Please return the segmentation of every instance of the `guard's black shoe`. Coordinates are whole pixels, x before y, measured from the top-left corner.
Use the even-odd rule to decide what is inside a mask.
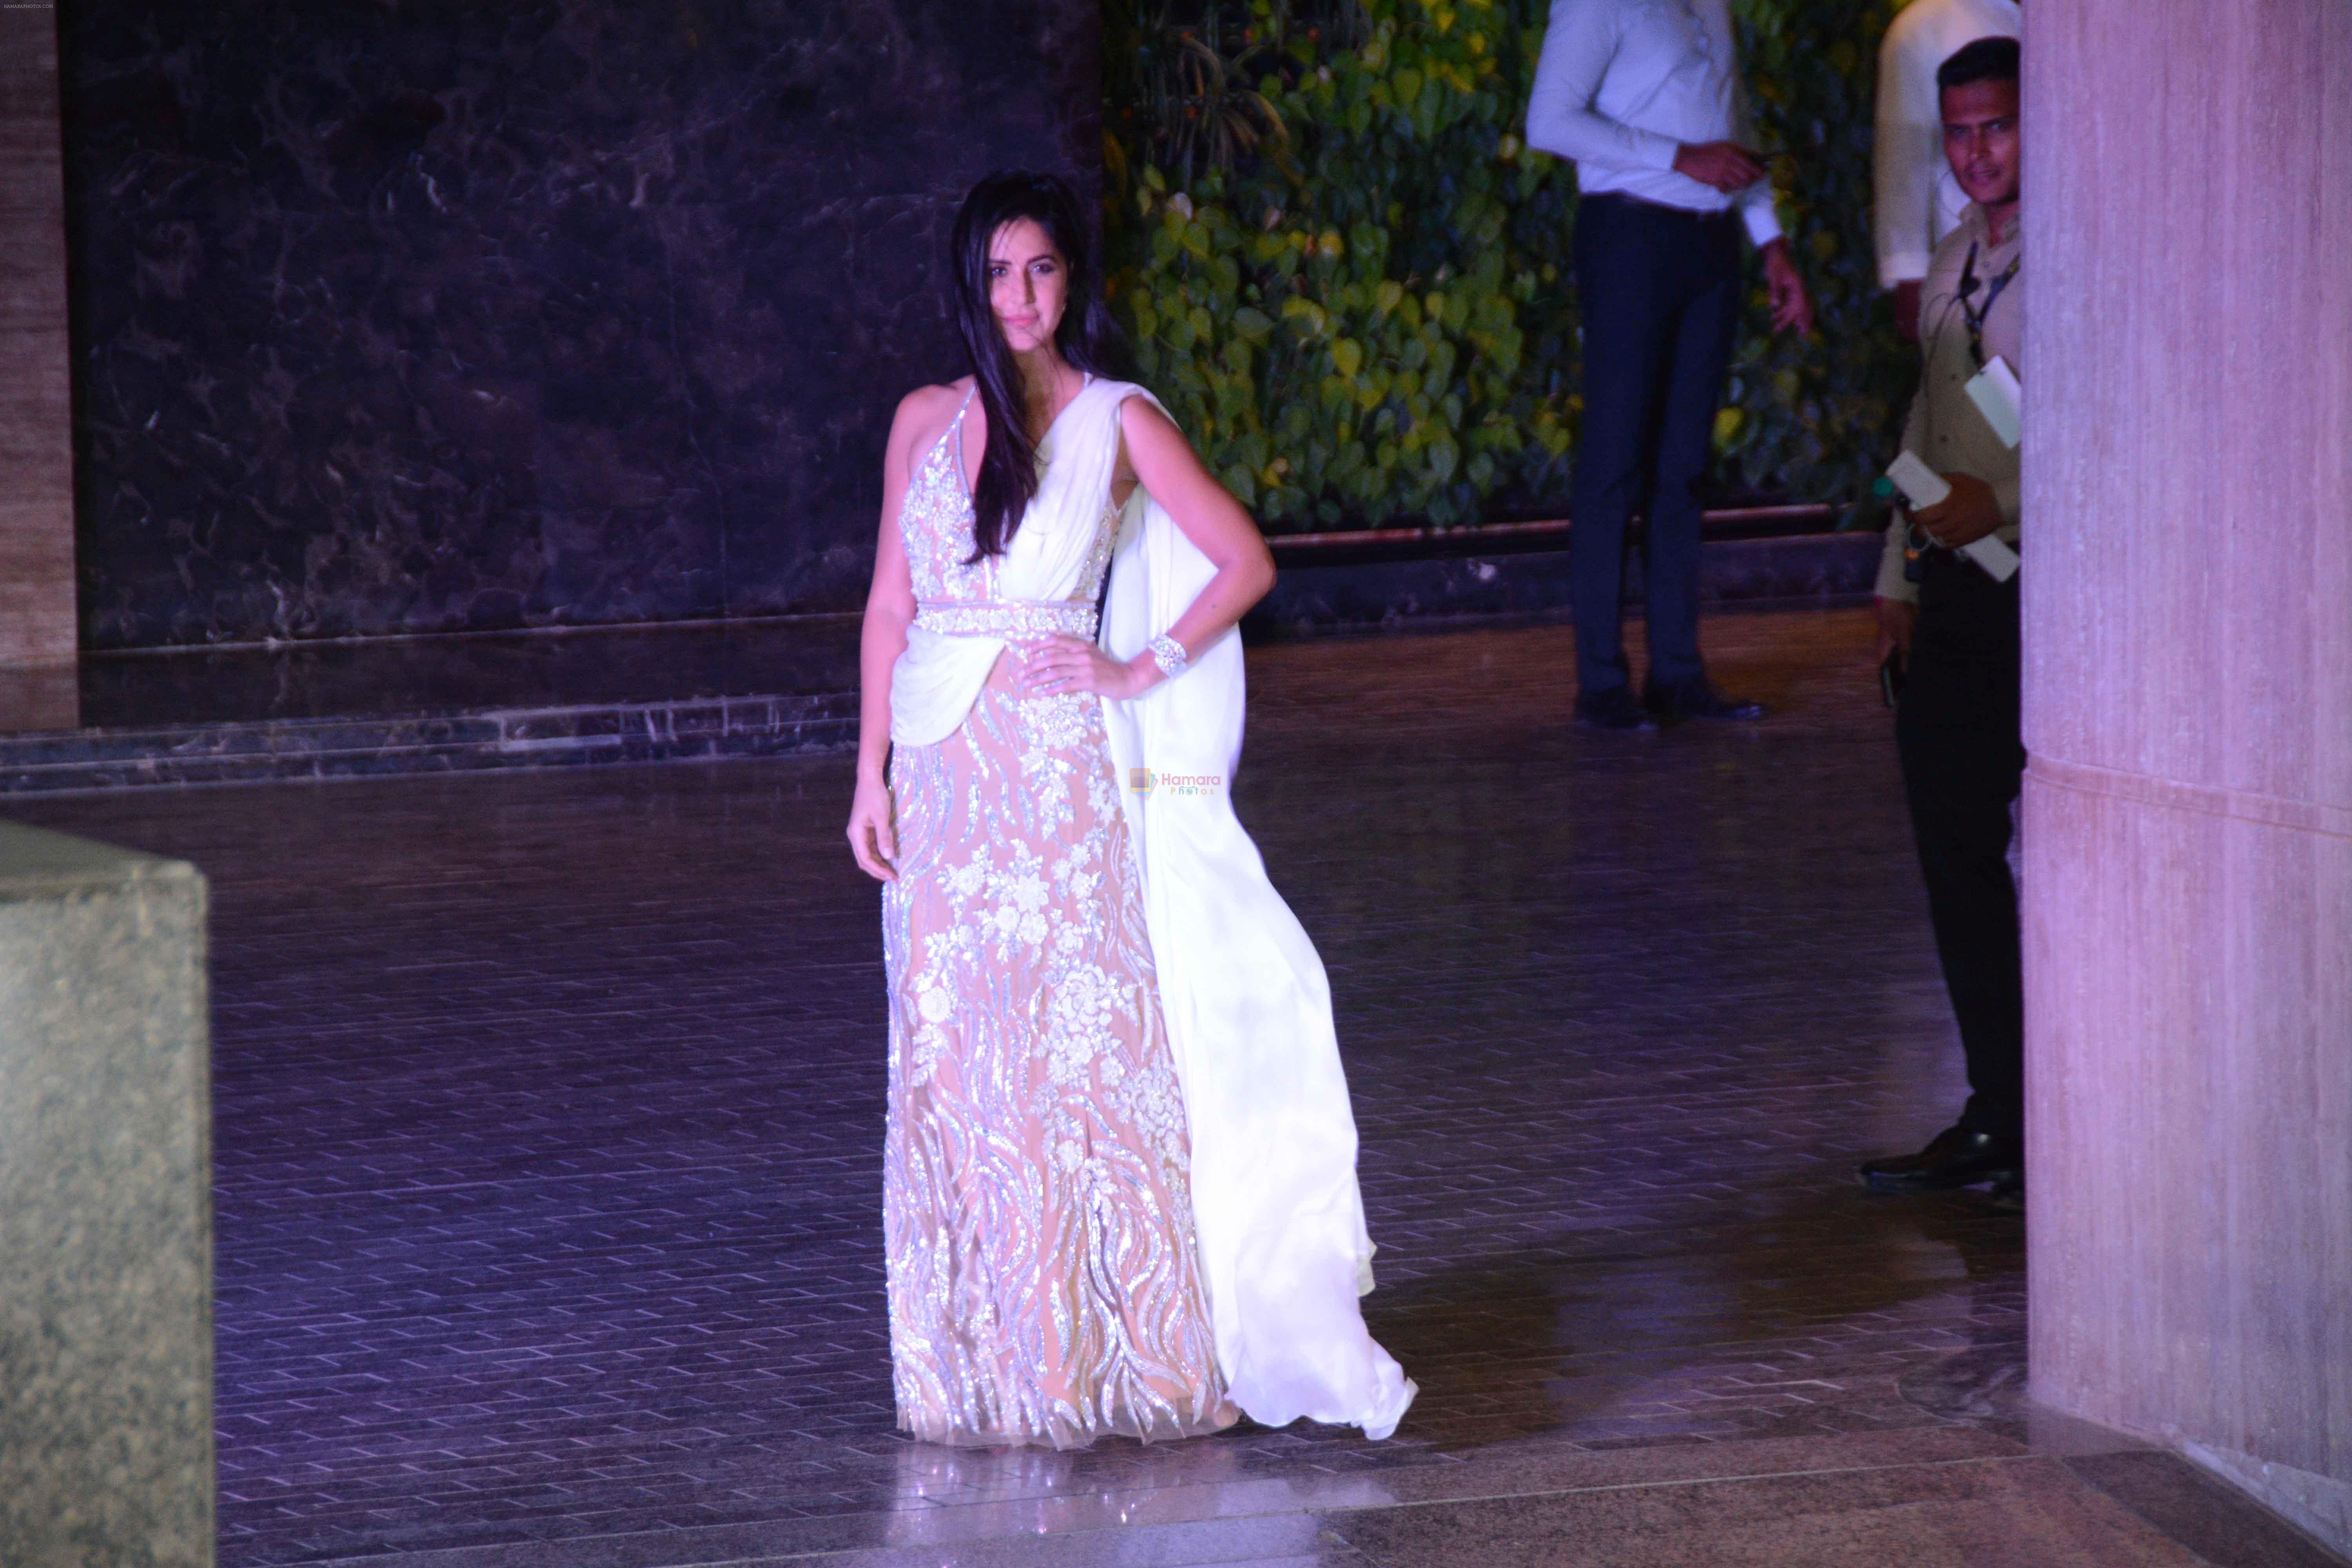
[[[1717,692],[1703,676],[1678,680],[1645,683],[1643,705],[1652,713],[1667,721],[1694,719],[1752,721],[1765,717],[1768,709],[1760,702],[1729,697]]]
[[[1991,1206],[1995,1211],[2005,1214],[2022,1215],[2026,1209],[2026,1193],[2024,1177],[2021,1171],[2011,1179],[1997,1181],[1991,1190]]]
[[[1593,691],[1580,691],[1574,703],[1574,720],[1579,725],[1612,731],[1634,731],[1650,727],[1651,721],[1625,686],[1617,686]]]
[[[1875,1190],[1894,1192],[1922,1192],[1948,1190],[1990,1183],[1999,1186],[2021,1185],[2023,1167],[2022,1147],[2015,1142],[1955,1126],[1938,1134],[1925,1149],[1915,1154],[1891,1156],[1874,1160],[1859,1167],[1862,1180]]]

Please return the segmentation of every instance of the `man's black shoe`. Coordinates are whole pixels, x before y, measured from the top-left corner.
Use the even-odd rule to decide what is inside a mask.
[[[1875,1190],[1894,1192],[1943,1191],[1989,1183],[2002,1186],[2022,1184],[2022,1148],[2015,1142],[1956,1126],[1942,1131],[1919,1153],[1885,1157],[1860,1166],[1862,1181]]]
[[[1670,721],[1689,719],[1754,721],[1763,718],[1768,710],[1762,703],[1719,694],[1703,676],[1673,681],[1645,683],[1643,705],[1652,713]]]
[[[1626,687],[1619,686],[1594,691],[1580,691],[1574,702],[1574,720],[1579,725],[1612,731],[1633,731],[1649,727],[1651,722]]]

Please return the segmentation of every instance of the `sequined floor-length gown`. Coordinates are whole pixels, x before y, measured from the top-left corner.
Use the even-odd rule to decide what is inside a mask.
[[[890,1020],[884,1205],[894,1384],[899,1427],[929,1441],[1079,1447],[1108,1432],[1154,1441],[1218,1429],[1236,1418],[1225,1397],[1195,1249],[1184,1107],[1162,1020],[1144,914],[1098,698],[1089,694],[1020,695],[1009,647],[959,729],[937,744],[897,747],[889,767],[899,857],[883,906]],[[949,635],[1093,637],[1094,604],[1118,524],[1107,498],[1079,596],[1053,606],[996,600],[996,557],[975,563],[959,414],[914,473],[900,522],[922,625]]]

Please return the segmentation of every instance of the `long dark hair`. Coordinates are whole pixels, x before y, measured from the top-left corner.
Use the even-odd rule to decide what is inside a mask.
[[[1079,198],[1067,182],[1052,174],[1013,170],[992,173],[973,187],[957,216],[950,243],[955,312],[985,414],[988,439],[973,491],[975,561],[1003,552],[1038,488],[1036,444],[1026,426],[1025,380],[992,308],[988,269],[991,243],[1003,225],[1025,218],[1038,223],[1065,261],[1066,304],[1055,333],[1055,346],[1069,364],[1096,375],[1118,377],[1123,366],[1122,338],[1105,300],[1093,238]]]

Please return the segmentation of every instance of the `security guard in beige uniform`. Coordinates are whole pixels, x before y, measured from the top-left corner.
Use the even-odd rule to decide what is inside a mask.
[[[1891,527],[1878,587],[1883,639],[1908,667],[1895,725],[1907,795],[1941,964],[1965,1047],[1971,1094],[1958,1121],[1919,1152],[1874,1160],[1861,1168],[1865,1183],[1883,1191],[1927,1191],[1990,1183],[2000,1193],[2022,1189],[2022,993],[2017,893],[2006,857],[2025,759],[2020,727],[2020,604],[2018,580],[1989,537],[2016,547],[2019,521],[2019,455],[1969,385],[1989,368],[2021,377],[2022,279],[2019,226],[2019,46],[2014,38],[1989,37],[1966,45],[1938,68],[1946,156],[1972,205],[1937,248],[1921,292],[1922,380],[1906,424],[1903,446],[1950,485],[1950,495]]]

